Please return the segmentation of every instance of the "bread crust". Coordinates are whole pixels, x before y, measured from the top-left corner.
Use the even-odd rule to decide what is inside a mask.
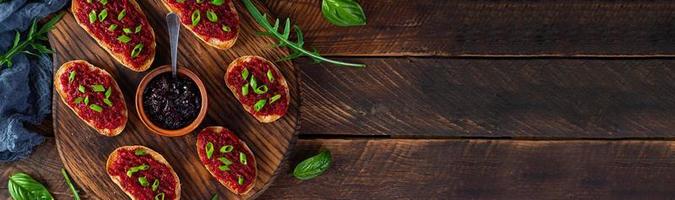
[[[99,134],[110,137],[118,135],[123,131],[126,125],[128,118],[128,109],[124,100],[124,97],[117,83],[113,77],[105,70],[97,67],[83,60],[75,60],[64,63],[54,75],[54,88],[59,95],[62,102],[72,110],[80,120],[84,121],[87,125],[95,129]],[[119,95],[118,96],[122,101],[125,105],[125,109],[121,111],[124,118],[123,123],[119,126],[113,129],[100,129],[94,126],[93,120],[88,121],[84,119],[80,116],[80,110],[77,110],[77,108],[73,107],[67,102],[64,87],[60,81],[60,77],[66,72],[68,68],[72,67],[77,63],[84,64],[91,69],[97,69],[105,75],[110,77],[112,81],[112,84]]]
[[[144,149],[146,153],[159,162],[165,165],[169,168],[171,173],[173,177],[176,181],[176,186],[174,189],[176,196],[173,200],[179,200],[181,195],[181,184],[179,178],[170,164],[166,160],[162,155],[151,149],[147,147],[139,145],[133,145],[131,146],[123,146],[116,149],[109,154],[106,164],[106,171],[114,183],[120,187],[132,200],[137,200],[131,194],[131,193],[122,188],[121,179],[119,176],[114,176],[108,173],[108,170],[112,164],[118,157],[121,150],[134,150],[139,148]]]
[[[240,28],[236,28],[236,32],[234,37],[228,40],[224,40],[212,38],[208,35],[199,34],[195,31],[191,25],[188,25],[181,22],[182,25],[196,36],[202,41],[209,45],[219,49],[225,50],[230,48],[234,45],[238,38]],[[162,2],[166,8],[172,12],[177,13],[179,16],[188,15],[190,14],[181,12],[178,8],[172,6],[166,2],[168,0],[162,0]],[[228,3],[229,10],[235,15],[236,19],[240,22],[238,13],[235,8],[233,1],[229,0]]]
[[[227,80],[235,66],[238,66],[253,59],[260,59],[266,62],[271,65],[274,70],[279,74],[283,75],[277,79],[284,88],[284,91],[287,97],[285,104],[290,105],[289,103],[291,98],[288,85],[286,80],[282,73],[278,69],[276,65],[268,60],[262,57],[258,56],[243,56],[236,59],[230,63],[227,69],[224,79],[227,86],[240,103],[244,109],[250,114],[254,116],[258,121],[265,123],[270,123],[276,121],[284,115],[272,114],[268,115],[254,114],[252,108],[241,103],[240,97],[237,91],[240,89],[236,87],[238,86],[230,85]]]
[[[234,183],[227,182],[226,180],[222,180],[217,178],[216,174],[202,163],[207,170],[213,177],[217,179],[220,184],[224,186],[229,190],[234,193],[238,195],[244,195],[251,191],[256,182],[257,178],[257,177],[253,180],[251,184],[249,184],[245,191],[240,193],[235,190],[232,186]],[[208,130],[218,133],[224,129],[226,128],[219,126],[210,126],[205,128],[199,133]],[[237,137],[237,138],[244,148],[244,150],[251,154],[249,155],[254,155],[253,153],[244,141],[243,141]],[[197,149],[201,146],[205,145],[204,141],[198,139],[196,143]],[[255,168],[254,168],[256,176],[258,171],[257,167],[257,163],[255,158],[254,156],[253,160]],[[201,158],[201,157],[205,157],[204,152],[198,150],[198,156]],[[201,163],[201,159],[200,160]]]
[[[152,27],[153,26],[148,26],[150,31],[153,36],[153,40],[148,48],[150,48],[153,50],[151,54],[147,60],[139,66],[135,66],[133,63],[125,61],[125,58],[128,56],[121,53],[117,53],[113,52],[111,46],[107,44],[95,36],[91,31],[84,23],[79,20],[77,16],[74,17],[76,21],[98,44],[101,47],[111,55],[116,61],[120,63],[127,68],[133,71],[140,72],[146,71],[154,61],[155,56],[156,52],[156,36]],[[148,21],[146,17],[141,8],[135,0],[129,0],[129,1],[141,15],[145,21]],[[71,13],[76,16],[76,11],[80,9],[79,1],[73,0],[71,4]]]

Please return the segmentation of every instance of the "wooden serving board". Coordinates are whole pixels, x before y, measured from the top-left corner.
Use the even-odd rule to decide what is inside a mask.
[[[146,73],[136,73],[125,68],[118,63],[95,42],[76,22],[69,12],[50,34],[50,42],[55,51],[55,72],[62,63],[76,59],[86,60],[109,71],[117,81],[123,91],[129,112],[129,120],[125,129],[121,135],[110,138],[98,134],[78,118],[59,98],[58,94],[54,93],[53,106],[54,131],[59,154],[66,168],[78,185],[93,197],[103,199],[129,199],[108,177],[105,170],[105,162],[109,153],[119,146],[128,145],[144,145],[161,153],[171,164],[179,176],[182,187],[182,198],[187,199],[210,199],[216,192],[222,198],[255,198],[265,190],[279,172],[279,167],[285,160],[289,149],[294,143],[298,128],[299,108],[299,70],[289,62],[276,63],[288,81],[292,98],[287,114],[276,122],[265,124],[260,123],[242,109],[239,103],[227,88],[223,78],[228,64],[237,57],[247,55],[259,55],[271,60],[276,60],[289,54],[286,50],[273,47],[274,39],[255,35],[259,28],[240,2],[234,0],[241,19],[241,30],[239,38],[234,47],[228,50],[219,50],[206,45],[184,28],[181,29],[178,64],[188,68],[200,76],[206,86],[209,99],[208,112],[202,124],[192,133],[185,136],[172,138],[159,136],[152,133],[141,123],[134,106],[134,96],[139,81]],[[216,125],[225,126],[233,131],[250,146],[257,160],[258,173],[256,183],[252,191],[243,196],[236,196],[218,183],[200,163],[196,150],[196,133],[204,127]],[[166,29],[165,16],[168,12],[158,0],[140,0],[139,2],[155,31],[157,42],[157,55],[152,67],[148,72],[156,67],[170,63],[169,54],[168,33]],[[262,12],[267,12],[266,7],[258,5]]]

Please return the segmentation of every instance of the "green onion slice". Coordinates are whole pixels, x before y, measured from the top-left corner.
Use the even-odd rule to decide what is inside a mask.
[[[132,32],[130,28],[123,28],[123,32],[128,34],[132,33]]]
[[[144,47],[143,44],[140,43],[136,45],[132,51],[131,56],[133,58],[137,57],[139,55],[143,48]]]
[[[205,147],[206,154],[208,159],[210,159],[212,156],[214,151],[214,147],[213,143],[209,142],[208,142]]]
[[[234,147],[231,145],[226,145],[222,147],[221,146],[220,151],[222,153],[228,153],[232,151]]]
[[[124,9],[121,11],[120,12],[117,17],[118,20],[122,20],[126,15],[126,9]]]
[[[224,0],[211,0],[211,4],[218,6],[222,5],[224,2]]]
[[[89,105],[89,98],[87,95],[84,99],[84,103],[85,105]]]
[[[244,152],[239,152],[239,156],[240,162],[241,163],[245,165],[247,165],[247,159],[246,154],[242,153]]]
[[[219,170],[224,171],[229,171],[230,170],[228,165],[220,165],[219,168]]]
[[[225,165],[229,165],[228,166],[232,164],[232,162],[228,159],[224,157],[222,157],[218,158],[219,161]]]
[[[77,97],[74,101],[75,104],[78,104],[82,103],[83,99],[82,97]]]
[[[134,151],[134,153],[135,155],[140,156],[145,155],[146,153],[144,149],[139,149],[141,148],[137,149]]]
[[[248,95],[249,91],[249,84],[247,83],[243,85],[242,88],[242,95],[244,96]]]
[[[217,22],[218,18],[218,17],[215,12],[214,12],[211,10],[207,10],[206,15],[207,13],[207,19],[212,22]]]
[[[100,0],[98,1],[104,5],[106,5],[108,2],[108,0]]]
[[[119,26],[115,24],[111,24],[108,28],[109,31],[113,31],[117,29],[116,28]]]
[[[248,78],[249,72],[247,68],[245,68],[241,71],[241,75],[244,80],[246,80]]]
[[[165,192],[164,194],[163,192],[158,194],[154,197],[154,200],[164,200],[165,196]]]
[[[150,185],[150,183],[148,182],[146,177],[144,176],[140,177],[138,179],[139,184],[144,187],[146,187]]]
[[[88,107],[94,111],[98,112],[102,112],[102,109],[104,109],[100,106],[96,104],[92,104]]]
[[[225,25],[224,25],[220,28],[225,32],[230,32],[231,30],[231,28],[229,26]]]
[[[99,84],[95,84],[97,85],[92,85],[91,87],[94,92],[104,92],[105,90],[104,86]]]
[[[69,74],[69,83],[73,81],[76,75],[76,71],[71,71]]]
[[[253,88],[255,93],[258,94],[265,94],[269,90],[268,86],[264,85],[261,85],[261,86],[257,88]]]
[[[240,185],[243,185],[244,181],[244,176],[243,178],[240,174],[238,177],[238,182],[236,182]]]
[[[142,27],[142,26],[140,23],[139,25],[135,27],[134,33],[139,33],[141,31]]]
[[[100,22],[104,21],[107,17],[108,15],[108,13],[107,9],[103,9],[98,15],[98,19]]]
[[[126,172],[126,174],[128,177],[132,177],[135,172],[136,174],[136,172],[149,169],[149,165],[145,164],[143,164],[138,166],[132,167]]]
[[[280,99],[281,97],[281,95],[279,94],[277,94],[275,95],[271,97],[270,96],[269,103],[271,104]]]
[[[90,23],[94,23],[97,19],[97,14],[95,10],[92,10],[88,15],[89,21]]]
[[[199,10],[195,10],[195,12],[194,10],[191,16],[192,26],[196,26],[199,22],[201,18],[201,15]]]
[[[86,91],[85,87],[81,85],[78,86],[78,91],[82,92],[80,93],[85,93]]]
[[[258,101],[254,104],[254,108],[256,112],[257,111],[259,112],[265,105],[267,101],[264,99],[262,99]]]
[[[112,101],[111,101],[108,99],[103,99],[104,103],[110,107],[114,106],[113,105]]]
[[[155,179],[151,187],[152,191],[156,191],[158,189],[159,185],[160,184],[159,179]]]
[[[271,70],[268,70],[266,74],[269,81],[272,82],[274,81],[274,78]]]
[[[121,35],[116,39],[119,41],[126,44],[127,43],[132,39],[126,35]]]
[[[110,86],[106,91],[105,94],[105,98],[108,99],[111,95],[111,91],[112,93],[111,88]]]

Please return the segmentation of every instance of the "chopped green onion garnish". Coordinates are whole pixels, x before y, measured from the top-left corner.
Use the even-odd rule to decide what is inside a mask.
[[[117,17],[118,20],[122,20],[126,15],[126,9],[124,9],[121,11],[120,12]]]
[[[97,15],[95,10],[93,10],[88,14],[89,20],[90,23],[94,23],[97,19]]]
[[[160,184],[159,179],[155,179],[151,187],[152,191],[156,191],[158,189],[159,185]]]
[[[78,86],[78,91],[82,92],[80,93],[85,93],[86,91],[85,87],[81,85]]]
[[[144,176],[140,177],[138,179],[139,184],[144,187],[145,187],[149,186],[149,182],[148,182],[146,177]]]
[[[247,159],[246,154],[242,153],[244,152],[239,152],[239,157],[240,163],[245,164],[243,165],[247,165]]]
[[[113,31],[117,29],[116,28],[119,26],[115,24],[111,24],[108,28],[109,31]]]
[[[226,158],[225,157],[221,157],[217,159],[220,161],[225,165],[229,165],[228,166],[232,164],[232,162]]]
[[[240,185],[243,185],[244,181],[244,178],[243,177],[239,175],[238,178],[238,182],[236,182]]]
[[[77,97],[74,101],[75,104],[80,104],[83,100],[83,98],[81,97]]]
[[[76,75],[76,71],[71,71],[69,74],[69,82],[72,82],[74,79]]]
[[[103,85],[97,84],[96,85],[92,85],[91,87],[94,92],[103,92],[105,91],[105,87],[104,89]]]
[[[222,153],[228,153],[232,151],[234,147],[231,145],[226,145],[222,147],[221,146],[220,151]]]
[[[202,3],[204,1],[202,0],[196,0],[197,3]]]
[[[262,100],[257,101],[254,106],[255,111],[259,111],[265,106],[266,100],[264,99],[260,99]]]
[[[261,86],[257,88],[253,88],[255,93],[258,94],[265,94],[269,89],[268,90],[268,86],[265,85],[261,85]]]
[[[136,45],[132,51],[131,56],[133,58],[137,57],[139,55],[143,48],[144,47],[143,44],[140,43]]]
[[[185,0],[176,0],[176,2],[180,3],[184,3]]]
[[[131,30],[130,28],[129,28],[123,28],[123,32],[128,34],[133,32]]]
[[[163,192],[158,194],[154,197],[154,200],[164,200],[165,196],[165,195]]]
[[[121,35],[116,39],[119,41],[126,44],[127,43],[132,39],[126,35]]]
[[[139,149],[141,148],[137,149],[134,151],[134,153],[135,155],[140,156],[145,155],[146,153],[144,149]]]
[[[104,103],[110,107],[114,106],[113,105],[113,103],[108,99],[103,99]]]
[[[195,10],[195,12],[194,10],[191,16],[192,26],[196,26],[199,22],[201,18],[201,15],[199,10]]]
[[[98,112],[102,112],[102,107],[96,104],[92,104],[88,107],[94,111]]]
[[[210,159],[212,156],[214,151],[214,147],[213,143],[209,142],[208,142],[205,147],[206,154],[208,159]]]
[[[107,9],[103,9],[98,15],[98,19],[100,22],[104,21],[107,17],[108,15],[108,13]]]
[[[247,68],[244,68],[241,73],[241,75],[244,81],[245,80],[248,78],[249,72]]]
[[[211,0],[211,4],[218,6],[222,5],[224,2],[224,0]]]
[[[220,165],[219,168],[219,170],[224,171],[229,171],[230,170],[228,165]]]
[[[280,99],[281,97],[281,95],[279,94],[277,94],[275,95],[271,97],[270,96],[269,103],[271,104]]]
[[[137,26],[136,27],[134,31],[134,33],[139,33],[141,31],[142,27],[142,25],[140,24]]]
[[[104,5],[106,5],[108,2],[108,0],[98,0]]]
[[[128,177],[132,177],[135,172],[136,174],[136,172],[149,169],[149,165],[145,164],[143,164],[138,166],[132,167],[126,172],[126,174]]]
[[[111,95],[111,87],[110,87],[106,90],[105,94],[105,98],[108,99]]]
[[[89,105],[89,99],[87,95],[84,99],[84,103],[85,105]]]
[[[231,30],[231,28],[229,26],[225,25],[224,25],[220,28],[225,32],[230,32]]]
[[[245,96],[249,93],[249,85],[248,83],[242,86],[242,95]]]
[[[266,74],[269,81],[272,82],[274,81],[274,78],[271,70],[268,70]]]
[[[218,16],[211,10],[207,10],[207,17],[209,21],[213,22],[217,22],[218,18]]]
[[[257,81],[253,75],[251,75],[249,83],[251,87],[255,89],[256,87],[257,89]]]

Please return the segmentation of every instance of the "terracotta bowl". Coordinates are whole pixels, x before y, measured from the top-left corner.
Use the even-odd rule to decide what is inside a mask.
[[[171,69],[170,65],[164,65],[150,72],[143,78],[138,86],[135,97],[135,104],[138,115],[144,125],[154,133],[159,135],[173,137],[186,135],[196,129],[203,120],[206,114],[208,105],[207,91],[204,84],[198,76],[186,68],[182,67],[178,67],[178,74],[189,78],[196,83],[200,93],[201,99],[201,108],[198,115],[193,122],[182,128],[181,129],[173,130],[164,129],[152,123],[152,122],[146,114],[143,107],[143,92],[150,81],[159,75],[165,73],[170,73]]]

